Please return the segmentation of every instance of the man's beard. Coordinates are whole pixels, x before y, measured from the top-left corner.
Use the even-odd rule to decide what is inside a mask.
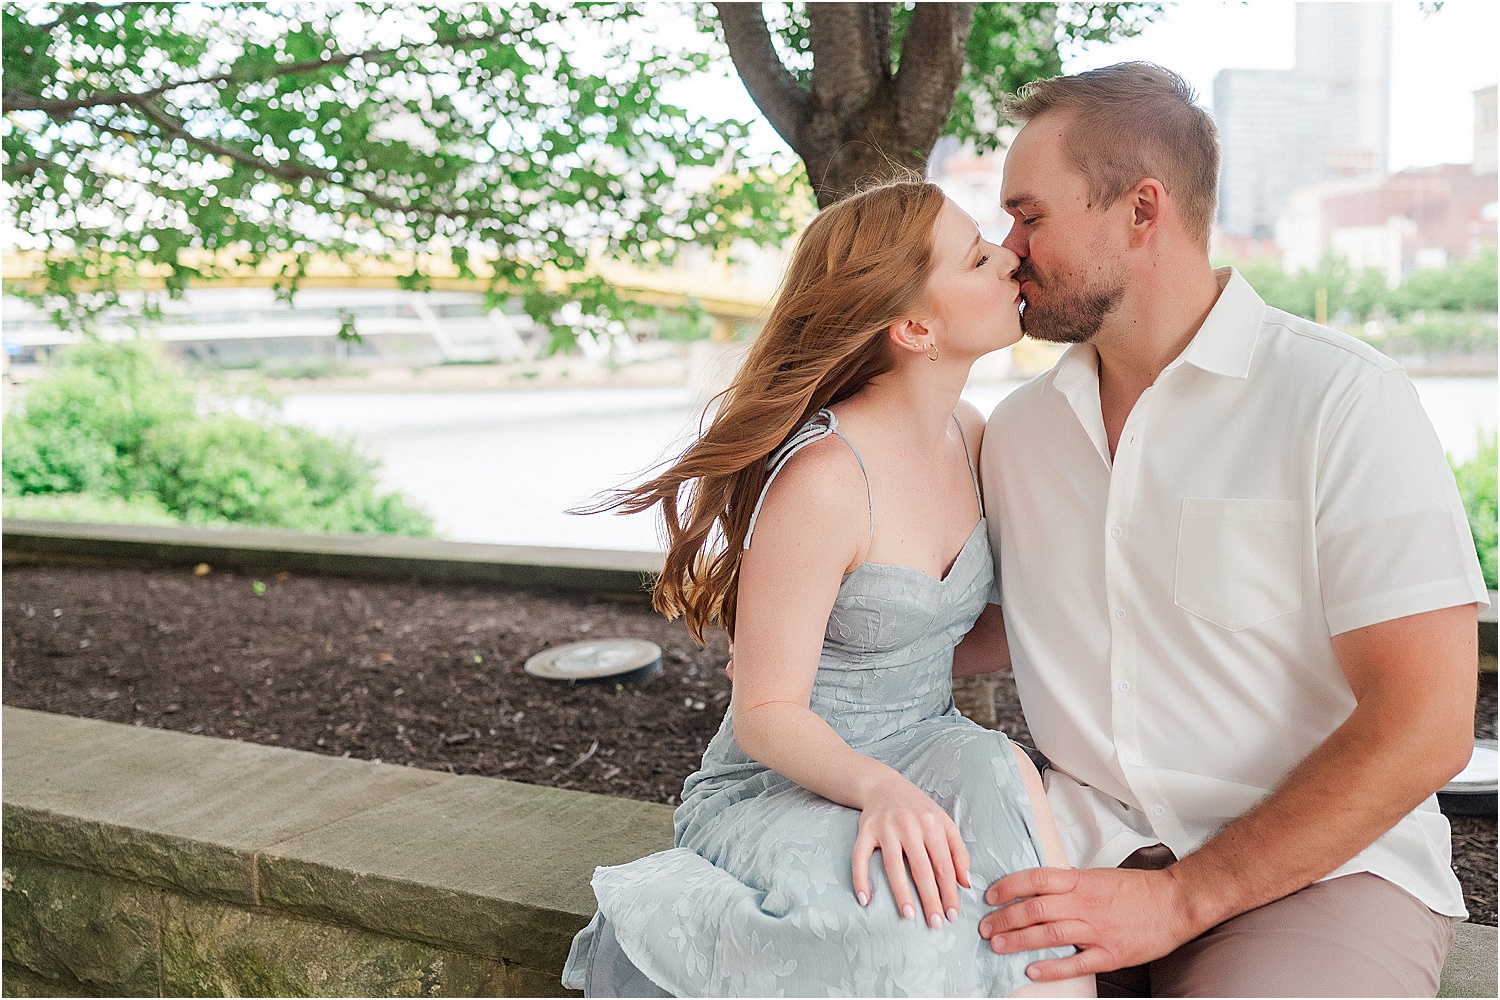
[[[1017,281],[1030,281],[1035,288],[1046,293],[1026,299],[1021,315],[1022,332],[1036,340],[1064,344],[1088,342],[1099,331],[1108,315],[1119,305],[1124,293],[1123,281],[1109,282],[1105,278],[1096,279],[1083,288],[1065,288],[1050,280],[1044,285],[1038,279],[1029,259],[1021,262],[1015,276]]]

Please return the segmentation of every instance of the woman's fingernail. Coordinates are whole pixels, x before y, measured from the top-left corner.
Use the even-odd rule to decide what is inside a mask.
[[[867,893],[861,890],[856,893],[857,902],[862,906],[868,906],[869,898]]]
[[[941,928],[943,924],[942,917],[938,914],[935,913],[928,916],[928,924],[930,928],[936,930]]]
[[[947,919],[951,922],[956,922],[958,918],[958,911],[956,907],[949,907],[946,911]]]
[[[907,904],[902,907],[902,913],[903,919],[914,919],[915,915],[915,907],[911,904]]]
[[[1029,967],[1026,971],[1026,975],[1030,978],[1034,980],[1038,977],[1039,973],[1033,968]]]

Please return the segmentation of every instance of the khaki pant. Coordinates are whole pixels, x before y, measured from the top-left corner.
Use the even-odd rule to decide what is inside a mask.
[[[1453,919],[1434,912],[1396,885],[1366,872],[1316,883],[1284,898],[1232,918],[1154,962],[1098,976],[1100,997],[1435,997],[1446,956],[1454,940]],[[1119,867],[1162,868],[1176,860],[1167,849],[1159,845],[1138,851]]]

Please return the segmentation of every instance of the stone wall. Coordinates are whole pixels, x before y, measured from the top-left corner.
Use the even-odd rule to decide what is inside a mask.
[[[594,866],[622,863],[671,844],[671,811],[663,806],[470,776],[454,775],[8,708],[3,710],[3,991],[5,996],[564,996],[558,979],[572,936],[594,912],[589,880]],[[1442,996],[1495,996],[1496,929],[1463,924],[1444,976]]]
[[[7,708],[3,720],[4,760],[3,985],[6,996],[533,996],[562,995],[558,976],[572,937],[595,909],[588,881],[595,865],[619,863],[671,845],[668,807],[483,778],[439,773]]]

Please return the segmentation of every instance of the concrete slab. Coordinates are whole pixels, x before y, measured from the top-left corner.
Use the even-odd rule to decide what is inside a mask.
[[[462,777],[268,848],[260,864],[260,892],[264,903],[314,916],[351,920],[378,932],[428,935],[432,944],[457,947],[481,956],[540,969],[560,969],[572,937],[596,910],[589,881],[596,866],[619,864],[672,846],[671,809],[665,806],[476,777]]]
[[[1493,926],[1462,923],[1455,927],[1455,942],[1446,963],[1438,993],[1438,997],[1495,997],[1500,994],[1500,984],[1497,980],[1497,928]]]
[[[430,786],[455,780],[451,775],[70,717],[6,707],[4,711],[4,848],[60,863],[243,903],[255,903],[254,851]]]
[[[137,526],[7,519],[3,527],[4,560],[8,563],[45,562],[75,560],[128,562],[158,565],[192,565],[203,561],[222,568],[257,568],[338,575],[494,581],[517,586],[595,589],[644,593],[662,566],[662,553],[535,546],[494,545],[377,535],[324,535],[274,529],[225,529],[179,526]]]

